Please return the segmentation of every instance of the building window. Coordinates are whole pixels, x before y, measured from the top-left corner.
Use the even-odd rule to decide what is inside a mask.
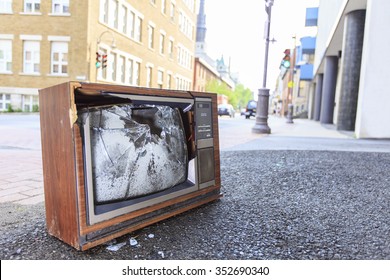
[[[132,59],[130,59],[127,61],[128,69],[128,83],[131,85],[135,84],[134,83],[134,72],[133,74],[134,68],[134,63]]]
[[[12,13],[12,0],[1,0],[0,3],[0,13]]]
[[[191,12],[194,12],[195,8],[195,1],[193,0],[183,0],[185,4]]]
[[[68,74],[68,43],[66,42],[52,42],[51,45],[51,74],[56,75],[64,75]]]
[[[169,40],[168,50],[169,58],[172,59],[173,59],[173,49],[174,43],[173,45],[173,40]]]
[[[4,94],[0,93],[0,111],[4,111],[8,110],[9,107],[11,103],[11,98],[10,94]]]
[[[10,40],[0,40],[0,73],[11,73],[12,69],[12,41]]]
[[[163,70],[158,70],[157,82],[159,86],[160,89],[163,88],[163,83],[164,75]]]
[[[116,53],[113,53],[111,52],[108,58],[108,61],[111,62],[109,69],[111,75],[110,76],[112,81],[116,81],[117,71],[117,57]]]
[[[154,27],[150,25],[148,27],[148,47],[151,49],[155,48],[154,47]]]
[[[100,16],[101,14],[101,20],[106,24],[108,24],[108,0],[102,0],[101,3],[101,11]]]
[[[110,0],[109,3],[108,12],[109,10],[108,19],[108,25],[116,29],[118,29],[118,1],[116,0]]]
[[[40,70],[40,43],[36,41],[24,41],[23,52],[23,72],[27,74],[39,74]]]
[[[25,0],[24,3],[24,12],[27,13],[40,13],[40,0]]]
[[[135,32],[134,39],[139,42],[141,42],[142,34],[142,19],[140,17],[136,17],[135,22]]]
[[[160,46],[159,48],[160,54],[164,54],[165,50],[164,45],[165,47],[165,36],[164,34],[160,34]]]
[[[172,75],[171,74],[167,74],[167,89],[171,89],[171,87]]]
[[[179,30],[189,38],[191,39],[193,38],[194,28],[195,25],[194,24],[185,13],[181,11],[179,15]]]
[[[119,11],[119,17],[121,24],[121,32],[124,32],[122,33],[127,34],[127,8],[123,5],[121,5],[121,7]]]
[[[164,14],[166,14],[166,1],[165,0],[161,0],[161,12]]]
[[[118,64],[119,76],[119,81],[124,84],[125,82],[125,57],[123,56],[119,56]]]
[[[150,88],[152,85],[152,68],[151,66],[147,66],[146,69],[147,73],[145,74],[147,74],[146,81],[146,86]]]
[[[193,57],[191,52],[183,46],[181,45],[179,45],[177,49],[177,58],[178,64],[188,69],[192,69],[192,57]]]
[[[127,1],[121,0],[100,0],[100,4],[99,21],[104,24],[126,36],[138,42],[141,42],[142,36],[142,23],[143,15],[138,11],[133,8]]]
[[[52,13],[55,14],[69,14],[69,0],[53,0],[52,3]]]
[[[140,62],[136,62],[134,65],[134,79],[135,85],[139,86],[140,84],[140,71],[141,67],[140,66]]]
[[[22,95],[22,99],[23,111],[26,112],[31,112],[33,108],[33,96],[31,95]]]
[[[134,12],[130,11],[128,15],[128,26],[129,34],[130,38],[134,38],[135,32],[135,16]]]
[[[175,5],[172,1],[171,3],[170,6],[170,18],[173,22],[174,21],[175,15]]]

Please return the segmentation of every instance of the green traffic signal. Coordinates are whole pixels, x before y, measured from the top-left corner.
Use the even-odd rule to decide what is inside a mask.
[[[290,50],[288,49],[287,48],[284,52],[284,56],[281,63],[281,67],[283,67],[287,69],[290,68],[291,64],[290,59]]]
[[[98,52],[96,52],[96,60],[95,64],[96,68],[100,68],[101,66],[101,54]]]
[[[289,60],[285,60],[283,61],[283,65],[285,68],[289,68],[291,64]]]

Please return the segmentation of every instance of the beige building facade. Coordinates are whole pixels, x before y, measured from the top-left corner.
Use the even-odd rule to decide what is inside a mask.
[[[38,103],[38,89],[69,81],[96,82],[158,88],[189,90],[193,88],[193,79],[196,24],[196,0],[89,0],[85,1],[65,0],[2,0],[0,4],[0,111],[7,111],[10,107],[31,112]]]

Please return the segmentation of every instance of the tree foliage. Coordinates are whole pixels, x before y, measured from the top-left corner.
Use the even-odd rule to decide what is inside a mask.
[[[243,84],[237,84],[233,92],[225,83],[221,83],[220,81],[216,80],[211,80],[206,86],[206,91],[208,92],[212,92],[223,95],[227,96],[228,100],[228,103],[232,105],[235,109],[238,109],[245,108],[249,100],[253,99],[253,95],[250,89],[246,88]]]

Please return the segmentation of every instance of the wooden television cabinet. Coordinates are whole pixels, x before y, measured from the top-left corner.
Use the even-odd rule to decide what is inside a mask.
[[[217,109],[217,98],[215,94],[183,91],[154,89],[93,83],[68,82],[39,90],[40,115],[45,203],[47,229],[50,234],[79,250],[85,250],[144,227],[207,203],[217,200],[222,196],[221,191],[218,124]],[[92,196],[87,187],[85,152],[83,146],[82,129],[78,121],[78,112],[81,108],[120,104],[128,102],[125,98],[106,96],[107,92],[117,93],[123,96],[128,95],[150,98],[168,97],[170,100],[192,98],[203,100],[211,100],[212,137],[207,139],[211,146],[213,153],[213,160],[206,156],[203,162],[199,159],[197,170],[206,169],[213,169],[214,178],[211,184],[200,184],[197,189],[144,207],[121,214],[105,220],[93,223],[89,222],[88,213],[92,211],[88,196]],[[202,145],[195,141],[196,152]]]

